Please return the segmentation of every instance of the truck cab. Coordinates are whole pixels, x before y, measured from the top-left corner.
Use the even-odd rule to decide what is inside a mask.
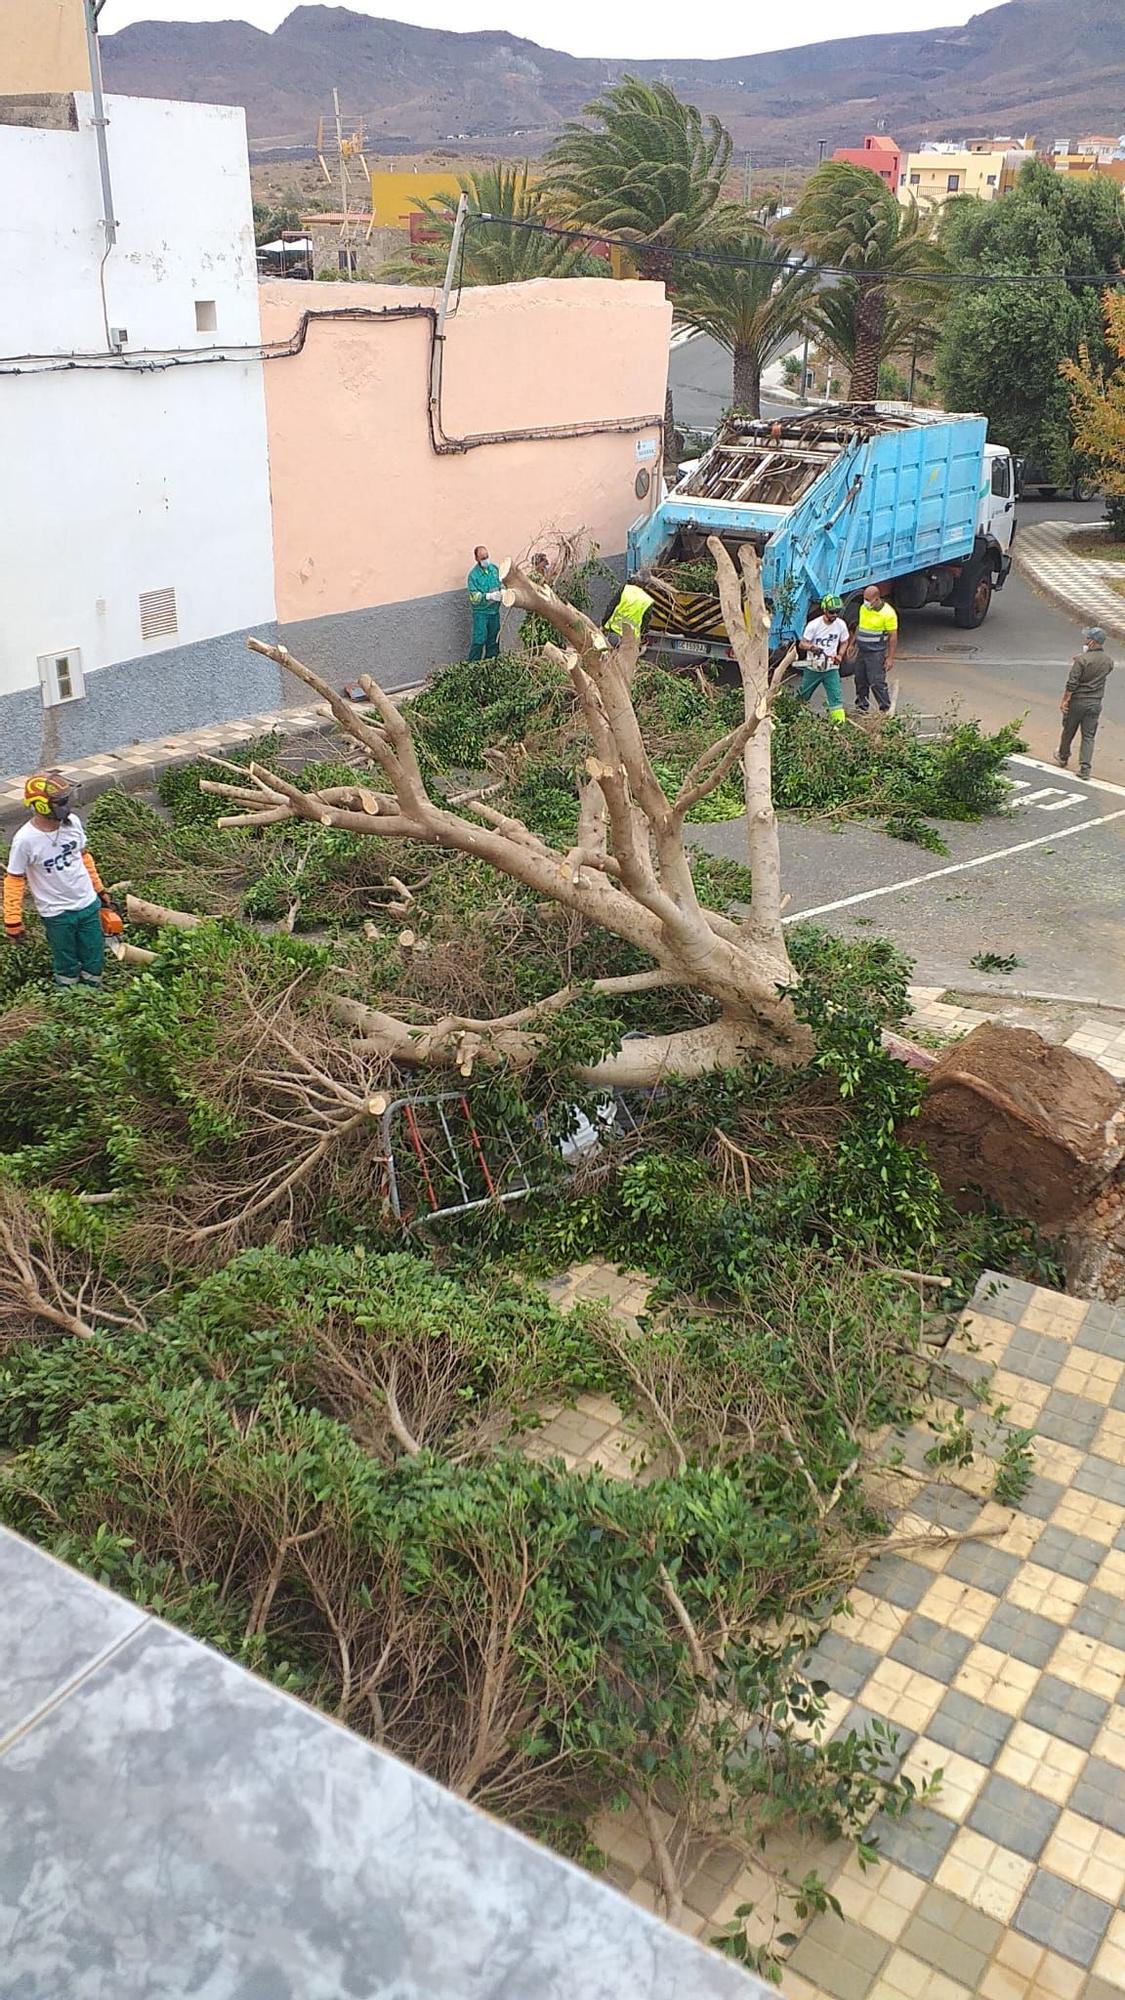
[[[977,532],[992,537],[1005,553],[1010,550],[1015,531],[1015,508],[1017,496],[1017,478],[1015,461],[1006,447],[986,442]]]

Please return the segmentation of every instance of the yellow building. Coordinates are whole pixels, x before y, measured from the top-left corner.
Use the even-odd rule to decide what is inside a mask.
[[[0,95],[15,95],[65,93],[89,89],[91,83],[83,0],[0,0]]]
[[[1010,186],[1019,167],[1034,155],[1029,148],[1009,147],[978,151],[979,141],[971,147],[941,146],[907,154],[902,164],[898,192],[900,201],[907,204],[912,198],[922,206],[938,205],[955,196],[967,194],[987,200],[995,199]]]
[[[425,203],[439,195],[459,191],[461,169],[455,161],[441,171],[375,170],[371,172],[371,195],[375,226],[399,229],[408,228],[410,214],[422,212]]]

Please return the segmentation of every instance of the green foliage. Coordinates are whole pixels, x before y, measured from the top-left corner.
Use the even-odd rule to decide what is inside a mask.
[[[229,802],[216,795],[200,791],[200,779],[220,780],[226,775],[214,761],[204,758],[168,768],[161,776],[157,787],[160,801],[170,814],[176,828],[209,826],[231,810]],[[274,732],[228,754],[225,762],[247,767],[254,760],[268,765],[283,747],[283,738]]]
[[[926,819],[970,820],[1002,809],[1010,791],[1003,765],[1024,744],[1013,724],[987,736],[976,723],[950,719],[933,740],[922,741],[909,718],[896,718],[876,737],[827,727],[823,719],[787,695],[777,703],[773,748],[774,795],[777,806],[818,815],[885,818],[888,833],[943,853],[945,845]],[[420,745],[437,770],[481,768],[486,751],[505,751],[519,745],[520,759],[508,797],[512,810],[545,839],[566,847],[576,826],[579,772],[587,749],[566,675],[546,660],[507,655],[497,662],[452,665],[439,671],[415,703],[414,720]],[[701,687],[698,680],[643,663],[633,688],[638,717],[661,783],[671,798],[697,755],[741,719],[742,694],[734,687]],[[737,770],[689,814],[694,824],[729,819],[743,811],[741,776]],[[713,585],[714,571],[700,563],[691,587]]]
[[[960,284],[952,288],[937,356],[938,383],[947,408],[983,411],[988,419],[990,436],[1032,459],[1047,479],[1068,484],[1076,475],[1067,387],[1059,371],[1062,361],[1077,360],[1081,343],[1086,343],[1096,363],[1105,355],[1098,277],[1114,277],[1120,265],[1125,201],[1116,185],[1104,177],[1081,179],[1057,175],[1041,161],[1024,166],[1015,188],[999,202],[966,197],[944,205],[941,236],[954,267],[965,275],[1009,273],[1015,278],[1070,273],[1093,276],[1094,284]]]
[[[629,1400],[629,1378],[604,1322],[589,1313],[561,1317],[536,1289],[489,1269],[476,1281],[440,1273],[425,1257],[321,1250],[286,1259],[266,1250],[241,1257],[145,1330],[10,1349],[0,1373],[0,1516],[97,1576],[488,1805],[577,1849],[598,1812],[659,1778],[662,1798],[745,1839],[781,1824],[823,1838],[856,1832],[876,1809],[902,1810],[913,1788],[889,1777],[879,1735],[825,1743],[825,1689],[801,1677],[801,1641],[766,1642],[761,1633],[799,1595],[826,1592],[839,1564],[804,1474],[832,1478],[844,1444],[824,1417],[801,1465],[781,1443],[747,1453],[737,1439],[639,1486],[528,1459],[510,1449],[533,1398],[597,1387]],[[708,1320],[678,1330],[666,1365],[687,1403],[714,1369],[720,1328]],[[762,1368],[772,1391],[793,1398],[784,1349],[750,1327],[730,1356],[738,1395]],[[840,1506],[863,1524],[863,1503],[850,1486]],[[419,1449],[403,1450],[397,1431],[411,1424]]]
[[[283,198],[278,204],[253,203],[253,216],[255,245],[259,247],[274,241],[286,231],[299,231],[302,226],[301,199],[295,189],[288,199]]]
[[[921,819],[972,820],[1001,810],[1011,790],[1003,769],[1009,757],[1025,746],[1015,725],[1006,725],[990,736],[975,723],[950,719],[933,740],[922,741],[911,721],[894,717],[875,739],[853,730],[829,729],[818,716],[786,695],[779,700],[773,746],[774,804],[807,812],[859,817],[886,817],[886,831],[943,852],[943,847],[920,826]]]
[[[675,264],[675,252],[697,242],[706,228],[722,222],[730,212],[722,203],[722,189],[731,154],[731,138],[718,120],[679,100],[669,86],[625,77],[584,108],[584,117],[594,123],[567,122],[547,155],[550,183],[569,213],[584,225],[635,241],[641,276],[666,278]]]
[[[935,283],[946,267],[945,255],[936,240],[934,215],[912,203],[903,205],[872,170],[845,161],[823,161],[806,183],[792,213],[782,225],[782,235],[820,263],[842,268],[847,275],[842,286],[817,295],[814,322],[828,348],[846,360],[852,376],[849,393],[858,400],[875,397],[879,366],[896,347],[926,326],[934,309]]]
[[[975,953],[969,961],[972,966],[981,971],[997,973],[1009,973],[1017,969],[1023,962],[1016,954],[999,954],[990,950]]]
[[[688,560],[682,560],[661,565],[660,576],[677,590],[706,595],[717,595],[716,567],[714,558],[708,554]]]
[[[817,280],[812,269],[789,262],[787,250],[775,233],[741,216],[737,226],[714,229],[701,239],[698,255],[681,260],[673,303],[676,323],[708,336],[734,356],[733,404],[757,416],[760,412],[760,375],[773,351],[802,325]]]
[[[566,673],[548,661],[507,653],[492,661],[455,663],[439,670],[415,700],[410,715],[419,743],[441,769],[476,769],[482,764],[484,749],[524,738],[534,722],[539,730],[552,728],[574,704]]]

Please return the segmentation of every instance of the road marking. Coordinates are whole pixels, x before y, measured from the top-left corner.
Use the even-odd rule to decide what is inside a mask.
[[[1044,811],[1055,811],[1084,802],[1085,795],[1078,792],[1064,793],[1056,786],[1042,788],[1032,791],[1027,789],[1029,781],[1021,780],[1011,780],[1013,788],[1026,794],[1013,802],[1017,807],[1036,805],[1037,809]]]
[[[1100,790],[1125,799],[1125,787],[1106,780],[1092,779],[1069,779],[1069,782],[1077,782],[1088,786],[1093,790]],[[1023,754],[1014,754],[1009,761],[1035,770],[1051,773],[1056,771],[1061,767]]]
[[[1054,845],[1071,836],[1125,818],[1125,807],[1097,818],[1061,828],[1056,831],[986,854],[836,900],[827,904],[792,913],[782,918],[784,924],[827,914],[935,880],[954,875],[1049,844]]]

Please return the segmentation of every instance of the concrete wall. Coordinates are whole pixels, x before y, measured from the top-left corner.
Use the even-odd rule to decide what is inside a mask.
[[[0,93],[66,92],[90,89],[90,77],[83,0],[0,0]]]
[[[584,529],[609,557],[623,553],[629,523],[659,498],[659,431],[667,364],[670,307],[655,284],[563,279],[465,291],[447,325],[442,420],[447,437],[602,420],[622,425],[648,418],[641,431],[502,442],[448,455],[434,453],[426,421],[431,322],[427,318],[311,324],[301,356],[267,363],[266,380],[278,616],[291,648],[341,680],[369,670],[388,686],[415,682],[435,663],[463,653],[469,632],[463,585],[475,544],[483,541],[495,556],[529,553],[550,528]],[[303,310],[338,309],[346,300],[319,287],[288,282],[262,286],[263,336],[275,340],[292,333]],[[429,289],[352,284],[345,304],[374,311],[435,302]],[[638,500],[634,482],[642,468],[651,475],[649,496]]]
[[[101,269],[104,240],[90,97],[79,95],[76,132],[0,128],[0,181],[9,196],[0,223],[0,356],[84,356],[84,365],[53,370],[43,361],[8,361],[19,372],[0,377],[5,473],[0,479],[0,567],[4,583],[0,638],[0,738],[6,770],[26,760],[30,743],[57,738],[61,753],[82,754],[246,711],[230,707],[234,689],[256,711],[276,698],[277,676],[267,663],[233,669],[227,638],[273,625],[274,597],[264,398],[244,118],[241,110],[110,97],[109,148],[118,239]],[[47,712],[40,693],[38,657],[75,648],[80,651],[86,696]],[[175,591],[175,629],[146,640],[142,633],[140,594]],[[128,332],[123,357],[107,349],[106,325]],[[196,302],[213,303],[215,330],[197,328]]]

